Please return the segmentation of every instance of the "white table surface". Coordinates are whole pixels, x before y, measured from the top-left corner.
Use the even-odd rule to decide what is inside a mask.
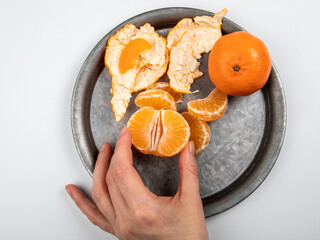
[[[221,214],[207,219],[207,223],[210,239],[220,240],[243,239],[247,240],[320,239],[320,156],[319,152],[320,116],[319,98],[320,84],[320,33],[319,1],[314,0],[294,1],[253,1],[248,0],[202,1],[149,1],[145,0],[125,1],[1,1],[0,8],[0,107],[1,111],[0,152],[1,165],[0,184],[1,201],[0,208],[0,239],[6,240],[15,239],[72,239],[76,240],[89,239],[116,239],[92,225],[75,206],[65,191],[63,186],[69,183],[79,184],[89,193],[91,186],[91,178],[83,166],[74,145],[70,123],[70,105],[73,88],[80,67],[95,44],[110,30],[123,21],[142,12],[158,8],[174,6],[183,6],[204,9],[216,12],[227,6],[229,12],[227,17],[262,39],[267,44],[273,60],[279,70],[286,95],[288,111],[288,121],[285,141],[277,163],[265,181],[253,194],[240,204]]]

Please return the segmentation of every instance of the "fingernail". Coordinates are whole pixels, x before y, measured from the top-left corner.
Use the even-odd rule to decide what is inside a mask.
[[[119,134],[119,137],[125,133],[126,133],[126,127],[122,128],[122,129]]]
[[[188,147],[189,153],[194,154],[194,150],[195,146],[194,148],[194,142],[192,141],[190,141],[188,145]]]
[[[100,148],[100,152],[104,151],[106,149],[106,145],[107,144],[103,143]]]
[[[66,185],[65,188],[66,190],[70,196],[71,197],[72,197],[72,193],[68,185]]]

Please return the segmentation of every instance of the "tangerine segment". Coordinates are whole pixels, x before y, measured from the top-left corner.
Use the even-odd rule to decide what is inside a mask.
[[[132,40],[125,46],[120,56],[119,65],[119,67],[120,73],[123,74],[130,69],[132,69],[137,63],[137,59],[142,52],[144,51],[152,48],[152,45],[146,40],[142,38],[137,38]]]
[[[161,90],[146,90],[148,91],[141,92],[135,99],[135,104],[140,107],[150,106],[157,110],[166,109],[176,110],[176,104],[174,99],[168,92]]]
[[[197,100],[191,101],[187,103],[187,108],[190,113],[202,120],[208,122],[214,121],[218,119],[225,113],[228,103],[228,99],[227,95],[219,90],[220,89],[215,88],[206,98]]]
[[[201,120],[190,113],[188,112],[184,112],[180,114],[184,117],[188,124],[190,128],[191,135],[190,137],[190,141],[193,141],[195,145],[195,155],[197,155],[201,153],[208,147],[210,140],[211,136],[211,132],[210,128],[207,123]]]
[[[162,129],[163,133],[158,146],[157,153],[158,156],[165,156],[167,157],[174,156],[185,148],[189,140],[190,136],[190,128],[187,122],[182,115],[175,111],[169,110],[162,110],[161,113]]]
[[[158,82],[149,87],[147,90],[152,90],[156,89],[165,91],[169,93],[169,94],[173,96],[174,100],[178,103],[179,102],[183,102],[181,101],[182,97],[182,93],[174,91],[170,86],[170,84],[166,82]]]
[[[144,153],[149,153],[149,151],[151,144],[150,134],[152,130],[153,124],[151,124],[155,122],[159,115],[158,111],[151,107],[144,107],[135,112],[130,118],[127,124],[127,126],[130,130],[132,135],[132,142],[135,147],[140,151]]]

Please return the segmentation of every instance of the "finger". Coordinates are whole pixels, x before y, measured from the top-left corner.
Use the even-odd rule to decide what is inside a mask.
[[[117,159],[123,158],[132,163],[131,141],[126,135],[127,128],[123,128],[120,133],[115,149],[115,153],[114,154],[110,165],[110,169],[106,177],[106,181],[109,191],[111,200],[115,209],[116,215],[121,215],[121,213],[127,211],[128,205],[117,184],[117,181],[123,178],[125,178],[127,166],[122,166],[117,163]]]
[[[132,156],[132,152],[131,148],[132,144],[132,139],[130,130],[126,127],[124,127],[120,132],[115,148],[115,154],[121,155],[121,158],[117,158],[117,159],[112,161],[114,162],[112,163],[120,161],[129,165],[132,165],[133,163]]]
[[[114,178],[113,174],[113,170],[111,167],[107,175],[106,180],[108,187],[110,195],[111,200],[114,207],[116,216],[120,216],[127,212],[128,210],[128,205],[122,194],[119,189]]]
[[[65,187],[70,196],[71,197],[78,207],[88,218],[93,224],[99,227],[103,230],[108,232],[112,234],[114,231],[112,226],[110,223],[93,203],[85,196],[84,192],[77,187],[77,186],[70,184]]]
[[[115,149],[115,153],[112,159],[111,166],[113,174],[113,178],[119,190],[125,199],[129,206],[136,204],[140,201],[143,202],[148,200],[152,197],[157,197],[149,191],[145,186],[141,178],[138,173],[133,166],[131,146],[132,142],[131,134],[128,128],[123,128],[120,133],[120,135]]]
[[[92,197],[94,201],[97,205],[99,209],[109,221],[113,222],[115,218],[115,211],[109,195],[108,189],[105,180],[109,167],[112,154],[112,149],[109,143],[104,143],[101,147],[95,166],[93,176]]]
[[[179,166],[180,178],[179,187],[177,193],[180,197],[185,196],[199,196],[199,190],[198,173],[197,166],[195,161],[194,152],[194,144],[192,140],[191,142],[189,142],[186,148],[180,153],[179,160]]]

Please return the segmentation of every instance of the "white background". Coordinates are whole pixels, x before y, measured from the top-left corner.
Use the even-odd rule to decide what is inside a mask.
[[[207,219],[207,225],[211,239],[220,240],[243,239],[247,240],[282,239],[320,239],[320,165],[319,142],[320,103],[319,99],[320,83],[320,32],[319,1],[314,0],[294,1],[253,1],[248,0],[236,1],[229,0],[221,1],[176,1],[171,0],[153,1],[148,0],[114,1],[6,1],[2,0],[0,6],[0,158],[1,162],[0,185],[0,239],[6,240],[15,239],[72,239],[76,240],[93,239],[116,239],[92,225],[75,206],[63,188],[65,184],[74,183],[80,185],[89,193],[91,186],[91,178],[81,163],[73,142],[70,121],[70,104],[74,83],[81,65],[95,44],[109,31],[123,21],[142,12],[162,7],[179,6],[193,7],[216,12],[227,6],[229,12],[226,16],[257,36],[265,42],[278,69],[285,89],[288,109],[288,121],[285,141],[277,163],[264,183],[247,199],[235,207],[221,214]]]

